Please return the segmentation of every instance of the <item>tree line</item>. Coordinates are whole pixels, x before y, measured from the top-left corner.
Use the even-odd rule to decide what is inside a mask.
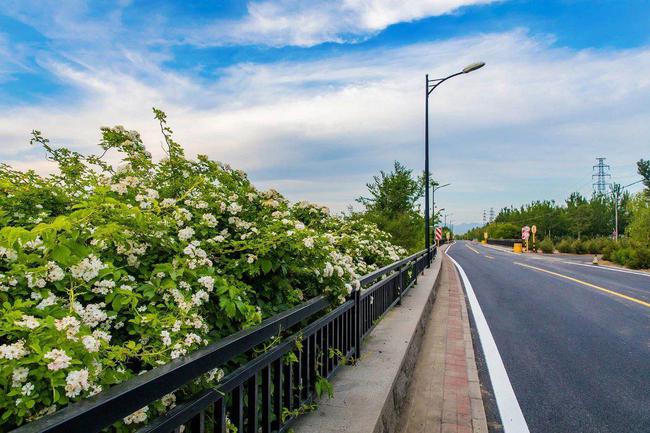
[[[463,237],[467,239],[482,239],[486,231],[492,239],[521,239],[521,227],[536,225],[538,239],[545,242],[544,248],[550,252],[557,248],[560,252],[601,253],[607,258],[622,264],[634,267],[650,267],[650,160],[641,159],[637,164],[637,170],[645,189],[634,195],[622,189],[620,184],[613,184],[609,194],[595,193],[589,198],[577,192],[570,194],[563,204],[550,200],[537,200],[516,208],[511,206],[501,209],[494,221],[469,231]],[[613,242],[617,206],[619,242]]]

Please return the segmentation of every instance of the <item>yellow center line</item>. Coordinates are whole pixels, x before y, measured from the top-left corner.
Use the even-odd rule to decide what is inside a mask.
[[[518,262],[513,262],[514,264],[543,272],[562,278],[587,286],[612,295],[631,301],[646,307],[650,308],[650,303],[644,301],[636,298],[625,295],[621,293],[598,286],[575,278],[540,268],[526,264]]]
[[[477,254],[481,255],[480,254],[480,252],[467,244],[465,244],[465,246]]]

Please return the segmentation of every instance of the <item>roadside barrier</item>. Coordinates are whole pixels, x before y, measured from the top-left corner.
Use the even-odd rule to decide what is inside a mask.
[[[316,387],[332,376],[340,365],[361,355],[361,342],[383,315],[401,300],[402,296],[417,283],[417,278],[436,256],[437,250],[434,246],[429,254],[424,250],[360,278],[362,290],[355,290],[346,302],[333,308],[328,299],[320,296],[263,321],[260,325],[241,331],[183,357],[114,386],[92,397],[70,405],[52,414],[15,429],[12,433],[99,432],[166,395],[214,370],[266,344],[272,346],[225,376],[215,388],[206,389],[189,399],[181,402],[166,414],[144,424],[137,433],[170,432],[182,431],[196,433],[207,431],[227,433],[232,425],[241,433],[266,433],[287,431],[293,420],[306,410],[316,396]],[[285,337],[278,345],[271,344],[280,334]]]

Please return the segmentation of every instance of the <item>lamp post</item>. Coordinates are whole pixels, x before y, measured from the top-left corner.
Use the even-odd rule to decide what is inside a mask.
[[[434,220],[435,218],[435,192],[436,190],[452,185],[449,183],[442,185],[435,185],[435,181],[434,180],[434,185],[432,189],[432,207],[434,211]]]
[[[451,223],[451,216],[453,216],[453,213],[446,213],[444,216],[444,226],[447,227],[447,217],[450,217],[450,225]]]
[[[430,247],[430,223],[429,190],[429,125],[428,121],[429,101],[429,95],[442,83],[456,76],[474,71],[484,66],[485,62],[477,62],[467,66],[461,71],[443,78],[437,79],[429,79],[429,75],[426,73],[425,94],[425,245],[427,252],[427,268],[431,260]]]
[[[639,183],[643,180],[639,180],[624,186],[615,189],[615,230],[614,235],[615,241],[618,241],[619,230],[618,229],[618,205],[620,193],[621,190],[628,188],[628,187]]]

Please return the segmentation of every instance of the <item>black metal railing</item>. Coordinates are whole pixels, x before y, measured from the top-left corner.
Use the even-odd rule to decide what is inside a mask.
[[[237,428],[237,433],[285,432],[296,417],[308,410],[316,394],[317,384],[326,382],[340,365],[361,356],[361,339],[370,332],[377,322],[417,282],[417,277],[428,265],[426,250],[422,251],[360,278],[362,290],[355,291],[347,301],[328,312],[331,303],[321,296],[267,319],[256,327],[236,333],[204,348],[113,387],[93,397],[70,405],[53,414],[20,427],[11,433],[98,432],[215,368],[221,367],[237,356],[244,354],[317,315],[321,315],[270,349],[228,374],[217,386],[203,391],[189,400],[182,402],[166,414],[151,421],[140,429],[138,433],[169,432],[227,432],[229,423]],[[434,247],[431,257],[437,255]]]

